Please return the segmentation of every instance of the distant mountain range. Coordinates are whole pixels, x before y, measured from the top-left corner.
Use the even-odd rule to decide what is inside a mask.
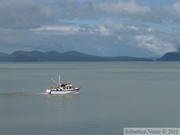
[[[1,53],[0,51],[0,62],[50,62],[67,61],[153,61],[152,59],[144,58],[130,57],[126,56],[108,57],[96,56],[82,53],[74,51],[70,51],[68,52],[62,53],[55,51],[44,52],[36,51],[16,51],[9,55],[4,53]]]
[[[96,56],[82,53],[74,51],[70,51],[63,53],[61,53],[57,51],[50,51],[46,52],[34,51],[16,51],[11,54],[7,54],[2,52],[0,52],[0,62],[49,62],[68,61],[154,61],[153,59],[149,58],[141,58],[125,56],[110,57]],[[156,61],[180,61],[180,52],[169,52],[165,54],[160,58],[156,59]]]

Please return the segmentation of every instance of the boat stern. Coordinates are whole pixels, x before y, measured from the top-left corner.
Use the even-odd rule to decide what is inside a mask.
[[[46,93],[51,94],[51,90],[50,89],[46,89]]]

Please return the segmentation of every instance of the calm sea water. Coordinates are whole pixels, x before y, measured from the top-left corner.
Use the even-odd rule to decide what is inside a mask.
[[[179,127],[180,123],[179,113],[180,115],[180,63],[176,62],[79,62],[68,62],[66,63],[0,63],[0,135],[123,135],[123,128],[128,127]],[[75,95],[48,95],[44,93],[46,88],[55,84],[49,79],[53,78],[57,80],[60,73],[63,82],[71,82],[76,86],[81,86],[80,93]]]

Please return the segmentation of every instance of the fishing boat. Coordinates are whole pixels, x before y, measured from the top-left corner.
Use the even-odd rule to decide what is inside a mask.
[[[60,79],[61,79],[59,75],[59,82],[58,83],[52,79],[51,80],[56,84],[58,85],[55,87],[50,87],[46,89],[46,93],[51,94],[68,94],[72,93],[76,94],[79,93],[79,89],[81,88],[77,87],[73,87],[72,83],[69,83],[61,84]]]

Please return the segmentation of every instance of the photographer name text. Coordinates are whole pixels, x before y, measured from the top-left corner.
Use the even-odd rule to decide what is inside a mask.
[[[180,135],[180,128],[124,128],[124,135]]]

